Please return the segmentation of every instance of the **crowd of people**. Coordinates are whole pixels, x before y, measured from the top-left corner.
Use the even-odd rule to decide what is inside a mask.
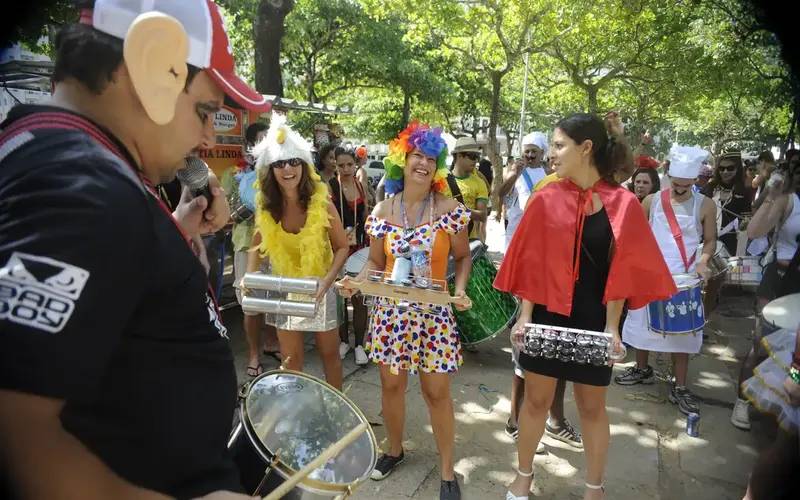
[[[263,113],[269,103],[236,76],[221,15],[213,2],[182,2],[166,17],[126,2],[87,2],[79,24],[63,28],[58,38],[52,105],[15,107],[0,130],[0,298],[0,493],[5,498],[247,498],[226,444],[238,393],[234,360],[208,276],[209,263],[201,237],[231,225],[237,298],[268,296],[243,284],[246,272],[316,280],[316,293],[301,299],[316,305],[312,316],[245,313],[243,326],[248,348],[246,375],[253,380],[263,374],[262,354],[279,359],[284,369],[303,371],[306,335],[312,331],[327,383],[342,390],[342,360],[352,349],[356,365],[378,364],[382,414],[389,445],[370,473],[373,480],[384,480],[404,462],[405,402],[409,376],[418,376],[438,453],[441,500],[461,499],[461,489],[454,470],[456,425],[450,381],[464,361],[457,314],[471,308],[467,292],[472,275],[471,240],[485,241],[492,210],[505,225],[504,253],[493,286],[519,301],[518,314],[508,320],[511,345],[511,411],[504,429],[516,441],[518,462],[506,500],[528,499],[534,474],[533,461],[545,433],[585,452],[585,500],[604,498],[610,431],[606,402],[608,386],[655,383],[650,352],[671,354],[670,400],[687,418],[703,409],[689,389],[689,360],[702,348],[704,319],[718,303],[721,283],[715,259],[721,256],[759,256],[764,271],[756,292],[756,313],[773,300],[800,291],[800,151],[790,149],[780,163],[767,150],[749,165],[738,151],[713,156],[701,147],[674,145],[663,165],[647,155],[634,155],[618,115],[569,114],[550,129],[522,137],[520,159],[509,158],[502,178],[495,181],[475,138],[461,137],[450,152],[439,128],[413,121],[390,143],[382,180],[374,192],[365,173],[366,149],[326,143],[316,150],[280,116],[246,128],[243,160],[219,180],[210,172],[206,195],[197,196],[174,179],[185,158],[215,145],[213,115],[227,101]],[[756,462],[745,498],[789,498],[792,471],[797,467],[800,381],[800,330],[780,330],[759,315],[751,351],[743,363],[731,424],[748,431],[750,404],[777,417],[779,430],[774,443]],[[375,271],[393,275],[408,264],[417,283],[450,282],[452,308],[364,295],[358,289]],[[564,417],[564,398],[570,381],[580,420],[580,431]],[[624,360],[627,349],[635,349],[635,363],[613,377],[613,363]],[[347,263],[361,255],[364,263],[349,278],[342,278]],[[192,23],[199,8],[211,24]],[[529,333],[531,323],[545,327],[539,338]]]

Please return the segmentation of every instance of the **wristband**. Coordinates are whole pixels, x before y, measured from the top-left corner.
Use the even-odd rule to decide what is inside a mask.
[[[800,384],[800,369],[794,366],[791,366],[789,370],[789,377],[793,380],[795,384]]]

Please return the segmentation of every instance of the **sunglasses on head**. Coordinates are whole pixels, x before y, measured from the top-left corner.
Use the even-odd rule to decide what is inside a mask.
[[[269,164],[272,169],[282,169],[287,166],[297,167],[303,164],[303,160],[299,158],[292,158],[290,159],[282,160],[278,160]]]

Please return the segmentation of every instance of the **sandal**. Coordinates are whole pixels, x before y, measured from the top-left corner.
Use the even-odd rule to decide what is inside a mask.
[[[251,377],[252,378],[256,377],[262,374],[263,372],[263,368],[260,362],[255,366],[247,366],[246,371],[247,376]]]
[[[508,489],[504,500],[528,500],[529,496],[528,494],[521,496],[516,496],[509,491]],[[514,469],[517,474],[524,477],[534,477],[534,472],[532,467],[530,473],[524,473],[518,469]]]
[[[263,352],[264,355],[273,359],[279,362],[279,364],[282,360],[282,356],[279,350],[273,351],[269,351],[266,349],[264,349]]]

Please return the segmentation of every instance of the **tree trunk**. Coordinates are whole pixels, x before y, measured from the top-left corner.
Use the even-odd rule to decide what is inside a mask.
[[[403,89],[403,104],[402,111],[401,122],[399,130],[405,129],[408,124],[410,120],[411,96],[409,91]]]
[[[280,63],[281,41],[284,34],[284,19],[294,7],[294,0],[260,0],[258,7],[256,19],[254,23],[255,81],[256,89],[261,93],[279,96],[283,96],[283,87]]]
[[[597,97],[598,90],[595,86],[589,85],[586,90],[587,91],[588,105],[588,112],[591,113],[596,114],[598,110],[598,106]]]
[[[786,139],[781,147],[780,154],[780,159],[783,159],[785,153],[789,148],[793,141],[795,133],[795,128],[798,121],[798,111],[800,111],[800,101],[796,100],[794,108],[792,112],[792,116],[790,125],[789,130],[787,134]]]
[[[492,89],[492,96],[490,112],[490,117],[488,134],[487,155],[492,163],[494,175],[492,188],[494,189],[502,183],[503,175],[502,161],[497,151],[497,128],[499,120],[500,108],[500,101],[501,85],[504,74],[498,71],[491,71],[489,74],[491,79]]]

